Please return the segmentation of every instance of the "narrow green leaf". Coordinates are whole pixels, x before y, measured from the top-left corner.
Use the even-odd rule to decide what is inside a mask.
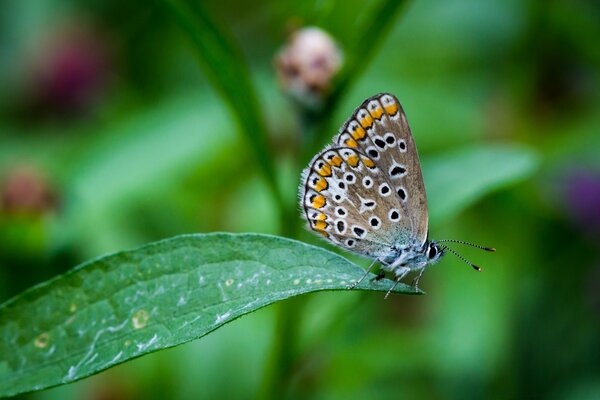
[[[7,396],[75,381],[130,359],[153,351],[178,345],[200,337],[241,316],[278,301],[306,293],[327,290],[345,290],[349,283],[360,278],[364,272],[360,267],[329,251],[292,240],[267,235],[218,233],[186,235],[153,243],[137,249],[109,255],[83,264],[65,274],[31,289],[0,306],[0,396]],[[357,289],[387,292],[392,282],[388,280],[375,281],[365,279]],[[409,286],[400,284],[394,291],[398,293],[414,294],[421,293]]]
[[[522,146],[498,145],[487,145],[456,150],[436,156],[432,156],[423,160],[423,169],[425,184],[427,190],[430,221],[436,224],[455,215],[490,192],[525,179],[533,173],[539,163],[537,155],[533,150]]]
[[[281,195],[278,190],[272,160],[268,150],[267,135],[257,96],[251,81],[249,71],[241,51],[229,31],[216,20],[198,1],[184,0],[160,0],[175,19],[181,29],[187,34],[193,45],[196,55],[209,79],[215,87],[222,95],[237,118],[243,132],[247,138],[248,144],[255,154],[257,160],[263,171],[278,202],[282,203]]]
[[[362,18],[365,22],[363,27],[359,28],[358,40],[352,48],[348,49],[345,63],[336,80],[333,92],[328,96],[325,114],[318,118],[313,119],[317,122],[311,129],[312,142],[307,148],[302,158],[309,160],[330,138],[331,132],[336,132],[338,128],[334,126],[332,119],[336,114],[336,110],[339,105],[340,101],[349,89],[352,83],[358,81],[360,75],[366,68],[376,52],[384,42],[385,38],[393,26],[400,12],[406,4],[407,0],[381,0],[373,10],[371,14]]]

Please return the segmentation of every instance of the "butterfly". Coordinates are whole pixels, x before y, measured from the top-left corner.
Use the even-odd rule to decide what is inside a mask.
[[[410,271],[418,274],[413,283],[416,288],[426,266],[437,263],[448,250],[476,269],[481,270],[441,242],[453,242],[470,245],[488,251],[495,249],[455,240],[428,240],[428,213],[426,193],[417,150],[404,112],[397,98],[390,93],[381,93],[366,99],[353,113],[334,138],[332,145],[327,146],[311,160],[307,168],[303,171],[299,194],[303,215],[311,229],[335,245],[350,251],[374,259],[365,274],[349,288],[355,287],[368,275],[376,263],[380,263],[382,272],[374,279],[383,279],[386,271],[392,275],[395,282],[385,298]]]

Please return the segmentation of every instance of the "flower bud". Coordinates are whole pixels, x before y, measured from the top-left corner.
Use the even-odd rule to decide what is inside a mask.
[[[342,54],[332,37],[326,32],[316,27],[306,27],[293,33],[288,40],[287,44],[280,50],[275,59],[275,65],[279,81],[282,88],[288,95],[306,107],[311,108],[317,108],[321,105],[323,98],[330,92],[332,80],[341,67],[342,63]]]

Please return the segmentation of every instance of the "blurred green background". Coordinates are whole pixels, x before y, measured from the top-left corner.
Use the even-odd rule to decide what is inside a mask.
[[[397,95],[405,108],[424,164],[428,158],[476,144],[526,145],[535,151],[538,168],[528,179],[497,191],[458,213],[430,221],[432,238],[458,238],[497,247],[495,255],[460,249],[466,256],[484,267],[484,273],[475,273],[450,255],[424,275],[421,284],[428,296],[393,296],[384,302],[381,293],[328,293],[306,296],[260,310],[194,342],[137,359],[77,383],[20,397],[33,399],[248,398],[268,396],[273,375],[289,398],[363,398],[504,399],[509,398],[600,399],[600,4],[594,1],[414,0],[401,9],[365,59],[353,47],[370,15],[380,2],[319,0],[298,2],[211,0],[201,6],[241,47],[267,128],[270,158],[287,208],[294,209],[305,133],[301,111],[279,88],[273,59],[294,28],[316,24],[333,36],[350,62],[353,54],[363,65],[330,112],[327,108],[318,117],[332,121],[326,132],[316,132],[327,140],[364,98],[385,90]],[[194,46],[162,2],[42,0],[34,1],[5,0],[0,19],[0,298],[5,300],[92,257],[183,233],[222,231],[283,234],[327,246],[310,234],[288,227],[302,224],[295,212],[285,220],[233,111],[199,63]],[[459,189],[469,177],[449,175],[446,179]],[[287,358],[276,355],[278,346],[286,349]],[[429,200],[443,203],[443,194]]]

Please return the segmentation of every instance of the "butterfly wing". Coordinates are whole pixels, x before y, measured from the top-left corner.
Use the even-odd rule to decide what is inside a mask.
[[[394,198],[394,194],[382,171],[373,160],[356,149],[347,147],[331,147],[316,155],[303,173],[303,185],[300,195],[301,205],[310,227],[335,244],[354,252],[376,258],[384,258],[389,255],[392,248],[394,235],[390,234],[390,230],[398,229],[401,219],[400,202]]]
[[[417,150],[404,112],[396,97],[387,93],[382,93],[369,98],[362,103],[345,123],[340,131],[336,141],[337,145],[353,148],[366,155],[376,163],[377,167],[381,169],[389,184],[393,187],[396,203],[392,205],[384,204],[388,207],[393,206],[398,207],[402,210],[401,234],[406,234],[422,245],[426,240],[428,232],[428,212],[426,194]]]

